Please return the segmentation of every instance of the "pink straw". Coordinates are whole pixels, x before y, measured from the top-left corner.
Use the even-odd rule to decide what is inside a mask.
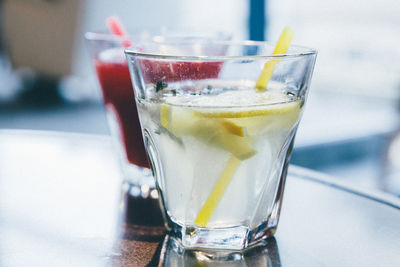
[[[108,28],[111,34],[124,39],[128,39],[122,42],[123,47],[127,48],[133,45],[133,42],[129,40],[129,36],[119,17],[115,16],[109,16],[106,20],[106,25]]]

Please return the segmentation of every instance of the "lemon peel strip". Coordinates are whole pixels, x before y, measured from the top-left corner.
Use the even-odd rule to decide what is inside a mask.
[[[272,76],[275,68],[275,65],[280,62],[280,59],[272,59],[267,62],[266,62],[257,82],[255,87],[258,92],[262,92],[266,90],[268,83]],[[289,47],[294,34],[294,32],[291,28],[287,27],[286,27],[281,34],[276,46],[272,54],[275,55],[281,54],[285,54],[287,51]]]
[[[220,176],[212,191],[198,214],[197,218],[194,220],[195,224],[201,227],[206,227],[206,226],[214,212],[220,201],[227,187],[231,181],[233,176],[238,168],[241,161],[235,157],[231,156],[226,166]]]

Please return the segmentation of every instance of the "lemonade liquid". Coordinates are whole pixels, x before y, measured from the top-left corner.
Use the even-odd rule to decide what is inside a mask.
[[[209,85],[200,90],[198,86],[190,87],[181,86],[169,88],[156,92],[156,88],[149,90],[150,94],[145,100],[139,98],[138,106],[146,144],[151,159],[160,171],[156,175],[157,183],[162,194],[165,210],[173,222],[183,227],[227,228],[246,225],[247,229],[252,229],[267,219],[273,207],[281,171],[297,127],[304,99],[291,96],[280,90],[258,93],[251,87],[241,86],[235,87],[229,86],[225,87],[220,85],[214,87]],[[214,210],[210,211],[203,207],[213,190],[217,190],[218,199],[214,204]],[[223,173],[231,173],[225,178],[225,184],[216,189]],[[209,213],[209,218],[201,220],[202,213]],[[192,90],[193,94],[187,94],[188,90]]]

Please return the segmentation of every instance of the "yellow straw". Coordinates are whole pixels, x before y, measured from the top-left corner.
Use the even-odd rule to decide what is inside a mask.
[[[196,219],[195,220],[195,224],[202,227],[205,227],[209,221],[220,201],[235,172],[241,161],[235,157],[231,156],[224,170],[220,176],[217,182],[205,203],[202,207]]]
[[[275,65],[281,60],[277,59],[272,59],[265,63],[265,64],[263,69],[260,75],[256,85],[256,90],[260,92],[265,91],[268,83],[271,78],[275,68]],[[291,28],[287,27],[286,27],[281,34],[277,44],[272,54],[275,55],[281,54],[285,54],[287,51],[289,47],[294,34],[294,32]]]

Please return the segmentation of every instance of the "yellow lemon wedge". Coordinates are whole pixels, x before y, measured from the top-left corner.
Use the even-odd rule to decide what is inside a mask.
[[[173,121],[173,124],[171,124],[171,112],[174,108],[167,104],[162,104],[160,112],[160,121],[162,126],[167,129],[171,131],[171,130],[176,131],[177,129],[190,128],[189,126],[195,123],[197,124],[201,118],[197,116],[201,114],[199,114],[188,109],[187,111],[180,114],[175,112],[174,115],[176,116]],[[229,120],[219,119],[216,118],[216,122],[219,123],[221,128],[225,129],[228,133],[242,137],[246,136],[246,130],[244,127],[237,125]],[[175,109],[179,109],[177,106]]]
[[[206,118],[193,111],[193,109],[179,106],[173,106],[165,103],[161,105],[160,116],[161,125],[177,137],[181,137],[185,135],[189,135],[194,137],[199,140],[220,148],[231,153],[239,159],[244,160],[256,154],[258,152],[251,147],[250,139],[246,135],[246,128],[238,125],[231,121],[220,118]]]
[[[200,111],[196,110],[196,114],[205,118],[214,119],[222,119],[226,122],[230,122],[237,127],[241,127],[245,132],[245,136],[252,136],[264,133],[265,132],[277,131],[292,127],[297,120],[299,116],[301,108],[300,105],[300,100],[286,103],[270,105],[261,107],[257,107],[250,109],[228,109],[217,111],[210,111],[204,110]]]
[[[234,109],[228,109],[216,111],[215,109],[208,111],[207,110],[199,111],[197,109],[196,114],[201,116],[209,118],[222,118],[226,119],[233,118],[244,118],[269,115],[289,113],[298,109],[300,104],[296,101],[292,102],[275,104],[270,105],[266,105],[258,107],[248,108],[238,109],[240,108]]]

